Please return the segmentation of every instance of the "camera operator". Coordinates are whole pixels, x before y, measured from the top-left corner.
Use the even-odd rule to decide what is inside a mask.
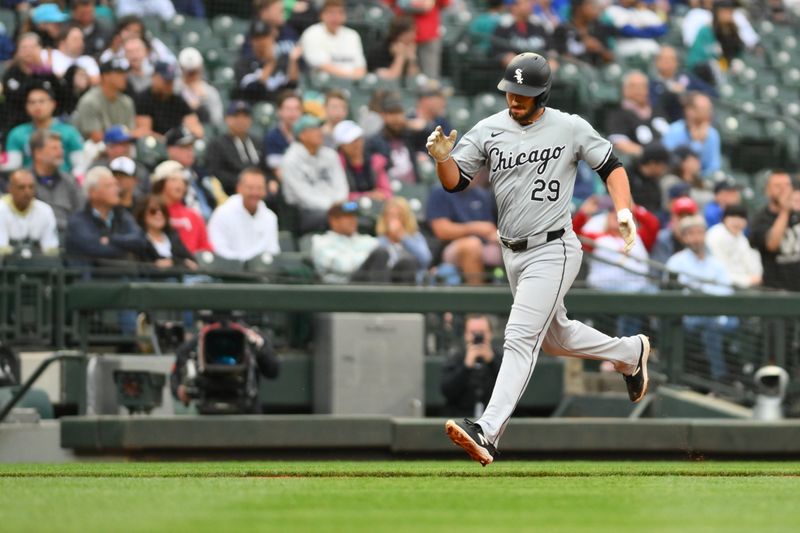
[[[499,371],[502,355],[492,346],[493,335],[491,322],[486,315],[469,315],[466,319],[464,331],[464,348],[455,350],[449,357],[442,370],[441,383],[441,390],[447,401],[444,416],[480,416],[489,400]]]
[[[258,389],[259,375],[272,380],[279,375],[280,363],[274,347],[268,337],[257,330],[230,320],[225,319],[204,326],[198,336],[180,346],[176,351],[176,360],[170,379],[172,395],[186,405],[195,400],[199,412],[209,414],[256,414],[261,412],[261,406],[258,400]],[[201,358],[201,349],[206,351]],[[243,341],[240,345],[238,339]]]

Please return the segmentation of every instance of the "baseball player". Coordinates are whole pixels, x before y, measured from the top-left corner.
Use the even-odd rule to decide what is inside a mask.
[[[455,130],[446,136],[440,126],[428,137],[427,150],[436,161],[437,174],[444,188],[450,192],[465,190],[482,167],[487,167],[498,210],[498,233],[503,249],[503,256],[514,300],[506,327],[503,360],[491,399],[479,420],[446,421],[446,431],[451,440],[484,466],[492,462],[497,453],[497,446],[511,415],[531,378],[541,348],[550,354],[610,361],[624,376],[630,400],[637,403],[645,396],[648,384],[647,362],[650,350],[649,339],[644,335],[614,339],[579,322],[568,319],[563,299],[579,271],[582,254],[580,243],[573,231],[569,209],[578,161],[585,160],[604,180],[615,207],[626,252],[634,245],[636,229],[631,212],[631,198],[627,173],[612,152],[611,144],[603,138],[583,118],[546,107],[551,88],[551,74],[547,59],[535,53],[523,53],[515,57],[507,67],[498,89],[505,92],[508,108],[482,120],[466,133],[453,150],[457,135]]]

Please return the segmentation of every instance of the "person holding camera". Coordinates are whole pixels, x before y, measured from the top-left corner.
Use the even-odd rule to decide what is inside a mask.
[[[471,315],[466,318],[464,330],[464,348],[455,350],[447,360],[442,370],[441,381],[441,390],[446,399],[444,416],[471,416],[480,417],[491,396],[500,366],[502,355],[492,346],[493,334],[490,319],[485,315]]]

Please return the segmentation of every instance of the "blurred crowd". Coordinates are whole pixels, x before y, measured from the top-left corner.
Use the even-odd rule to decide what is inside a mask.
[[[714,118],[715,102],[727,77],[744,55],[762,53],[753,18],[784,24],[793,5],[775,0],[742,4],[729,0],[680,2],[619,0],[393,0],[365,2],[338,0],[255,0],[249,19],[207,15],[219,3],[196,0],[63,0],[58,2],[3,0],[0,57],[3,62],[0,133],[3,145],[0,211],[0,253],[54,255],[75,266],[138,260],[157,269],[201,270],[217,258],[238,263],[269,262],[283,254],[303,254],[321,282],[482,283],[503,278],[494,202],[485,176],[464,192],[448,195],[434,178],[424,139],[438,125],[449,131],[460,92],[443,73],[450,51],[443,43],[446,18],[469,18],[465,37],[477,53],[496,62],[498,79],[503,66],[518,52],[534,51],[547,55],[556,74],[568,62],[600,66],[639,57],[647,68],[629,70],[621,80],[619,103],[597,125],[627,163],[640,235],[635,250],[627,256],[601,182],[588,168],[579,167],[573,224],[594,258],[584,275],[589,287],[636,292],[655,289],[667,279],[713,294],[759,286],[800,290],[800,190],[791,168],[764,174],[764,206],[756,209],[743,198],[742,184],[726,173],[723,144]],[[348,25],[349,14],[377,8],[384,31],[375,43]],[[676,10],[681,9],[681,47],[664,43]],[[224,40],[213,31],[230,25]]]

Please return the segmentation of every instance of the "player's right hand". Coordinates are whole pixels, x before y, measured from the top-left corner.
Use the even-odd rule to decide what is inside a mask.
[[[435,130],[429,135],[426,145],[428,152],[438,163],[442,163],[448,159],[457,139],[457,132],[455,129],[451,131],[449,135],[445,136],[441,126],[437,126]]]

